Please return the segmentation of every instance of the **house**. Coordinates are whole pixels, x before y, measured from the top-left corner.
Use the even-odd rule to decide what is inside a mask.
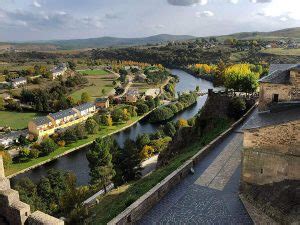
[[[74,111],[76,111],[78,116],[80,117],[89,116],[87,115],[91,115],[96,112],[96,107],[94,103],[87,102],[89,103],[85,103],[80,105],[73,108]]]
[[[135,80],[138,82],[146,82],[147,78],[147,76],[146,75],[142,73],[139,73],[135,76]]]
[[[29,121],[28,126],[29,133],[30,133],[38,137],[52,134],[51,132],[49,133],[47,133],[47,131],[53,128],[54,128],[55,124],[54,120],[51,117],[47,116],[41,116],[43,117],[39,117],[32,119],[34,120]]]
[[[27,79],[24,77],[18,77],[20,78],[15,78],[11,80],[11,86],[14,88],[18,88],[19,86],[23,86],[27,84]]]
[[[155,88],[151,89],[147,89],[145,93],[145,97],[150,97],[154,98],[158,96],[160,92],[160,89],[158,88]]]
[[[109,108],[109,99],[107,98],[96,98],[95,103],[96,107],[98,108],[105,109]]]
[[[26,137],[28,134],[27,130],[21,130],[17,131],[14,131],[0,135],[0,145],[4,146],[6,148],[18,142],[20,136],[22,135]]]
[[[35,118],[28,123],[28,129],[30,133],[40,138],[46,135],[51,135],[60,129],[64,129],[77,124],[85,121],[88,117],[93,116],[96,111],[95,103],[85,103],[75,107],[54,113],[50,113],[49,115]]]
[[[125,95],[125,102],[134,103],[138,100],[139,94],[139,90],[136,88],[131,88],[133,89],[129,89]]]
[[[65,63],[62,63],[58,65],[51,70],[52,76],[52,78],[53,80],[58,78],[59,77],[64,75],[67,69],[67,67]]]
[[[270,64],[270,70],[269,75],[264,77],[259,80],[260,86],[259,107],[258,105],[259,111],[268,111],[272,105],[285,104],[295,103],[295,101],[300,101],[300,65],[294,64]]]

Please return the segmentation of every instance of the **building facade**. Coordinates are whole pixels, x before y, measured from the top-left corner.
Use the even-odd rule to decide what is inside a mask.
[[[107,98],[97,98],[95,101],[95,103],[96,107],[101,109],[105,109],[109,108],[109,99]]]
[[[39,138],[43,137],[47,135],[51,135],[57,131],[57,130],[67,128],[74,125],[85,121],[89,117],[93,116],[96,111],[95,104],[91,103],[86,103],[81,105],[80,105],[73,108],[60,111],[56,113],[50,113],[49,115],[35,118],[28,123],[28,128],[29,132]]]
[[[52,79],[54,80],[61,76],[63,76],[67,70],[67,67],[65,63],[62,63],[52,69],[51,71],[52,75]]]
[[[17,88],[21,86],[23,86],[27,84],[27,79],[24,77],[18,77],[20,78],[16,78],[11,80],[11,84],[13,88]]]

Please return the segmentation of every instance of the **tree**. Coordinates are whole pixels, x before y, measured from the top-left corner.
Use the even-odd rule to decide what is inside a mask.
[[[179,128],[182,127],[189,126],[187,120],[183,119],[179,119],[177,122],[177,124]]]
[[[81,101],[82,103],[86,103],[91,101],[91,97],[90,96],[87,92],[83,92],[81,95]]]
[[[138,135],[136,142],[138,148],[141,149],[146,145],[148,145],[150,142],[151,141],[148,134],[140,134],[142,135]]]
[[[131,118],[130,114],[126,108],[124,110],[123,108],[122,114],[122,118],[125,122],[126,121],[130,120],[130,116]]]
[[[4,104],[4,100],[1,96],[0,98],[0,110],[5,110]]]
[[[153,157],[154,149],[152,146],[146,145],[142,148],[142,149],[140,153],[140,157],[142,161],[143,160],[150,158],[152,155]]]
[[[80,124],[79,124],[74,128],[76,136],[78,139],[83,139],[87,137],[87,131],[84,125],[82,123]]]
[[[44,155],[48,155],[56,149],[57,147],[56,143],[50,138],[47,138],[43,140],[40,145],[41,151],[42,154]]]
[[[26,162],[30,160],[30,150],[27,148],[22,148],[19,152],[18,156],[17,158],[19,162]]]
[[[246,109],[246,105],[245,101],[241,98],[239,97],[235,97],[230,101],[228,110],[228,114],[231,118],[238,119],[242,116]]]
[[[123,118],[123,110],[119,108],[115,109],[111,114],[111,115],[113,122],[121,122]]]
[[[137,107],[137,111],[138,115],[142,115],[148,112],[149,110],[149,108],[147,104],[141,103],[139,103],[135,106]]]
[[[89,151],[86,156],[89,162],[89,166],[91,170],[90,173],[91,179],[90,183],[93,185],[98,185],[103,187],[106,193],[106,186],[110,183],[111,183],[112,178],[116,175],[112,162],[112,156],[110,152],[110,150],[115,143],[111,137],[106,137],[108,138],[99,138],[94,141]]]
[[[98,131],[99,127],[97,123],[94,119],[90,117],[90,118],[87,119],[85,124],[85,128],[88,133],[91,134],[96,134]]]
[[[127,139],[124,144],[124,147],[120,152],[118,163],[118,165],[115,164],[116,167],[119,167],[119,171],[122,175],[124,181],[126,182],[140,178],[141,174],[141,167],[140,162],[141,164],[140,156],[140,152],[137,148],[135,142],[129,139]]]
[[[76,63],[72,61],[68,61],[68,65],[71,70],[75,70],[76,66]]]
[[[171,137],[173,137],[175,134],[176,133],[176,129],[173,123],[172,122],[168,122],[163,128],[164,133],[168,136]]]
[[[10,155],[7,151],[4,151],[4,149],[1,149],[0,152],[0,156],[2,156],[4,165],[5,168],[7,169],[12,162],[12,159]]]

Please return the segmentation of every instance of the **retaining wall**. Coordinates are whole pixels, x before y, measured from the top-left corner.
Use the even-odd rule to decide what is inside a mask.
[[[119,225],[132,224],[138,221],[148,211],[166,195],[169,191],[189,174],[194,165],[195,165],[208,153],[216,146],[220,143],[240,125],[245,121],[255,108],[256,108],[257,104],[255,104],[245,115],[236,122],[228,129],[222,133],[215,139],[203,148],[190,159],[188,160],[181,166],[169,175],[127,208],[123,212],[113,219],[107,224],[111,225],[115,224]]]

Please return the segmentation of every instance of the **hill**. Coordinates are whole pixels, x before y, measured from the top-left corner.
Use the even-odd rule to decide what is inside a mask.
[[[230,37],[238,39],[246,40],[251,39],[270,39],[274,40],[279,39],[284,39],[289,38],[291,39],[300,40],[300,27],[295,27],[297,28],[290,28],[279,30],[268,32],[246,32],[236,33],[228,35],[219,36],[218,39],[222,40]]]

